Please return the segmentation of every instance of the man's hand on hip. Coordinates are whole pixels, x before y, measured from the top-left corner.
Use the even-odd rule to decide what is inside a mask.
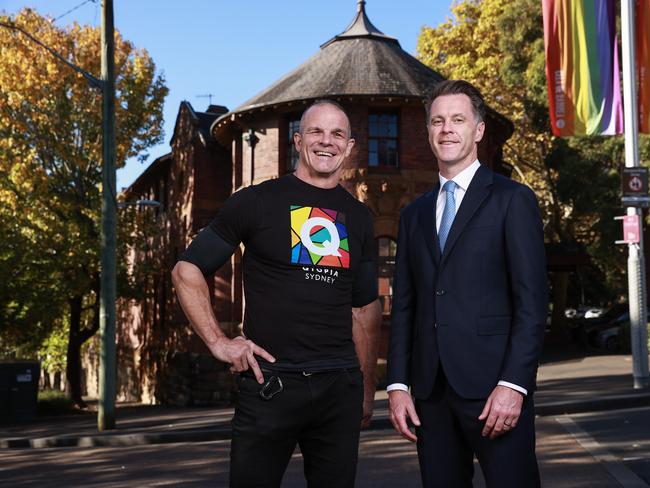
[[[231,364],[230,372],[243,372],[251,368],[259,384],[263,383],[264,377],[255,356],[256,354],[270,362],[275,362],[275,358],[265,350],[250,340],[248,340],[241,336],[232,339],[222,338],[214,344],[210,345],[210,349],[213,355],[218,359],[224,362]]]
[[[407,422],[408,418],[416,426],[420,426],[420,421],[415,409],[414,403],[410,393],[402,390],[393,390],[388,393],[389,397],[389,402],[390,420],[396,431],[406,439],[412,442],[417,441],[417,437],[410,429]]]
[[[520,415],[524,397],[523,394],[511,388],[500,385],[496,386],[488,398],[481,414],[478,420],[486,420],[482,433],[483,436],[493,439],[506,433],[515,428]]]

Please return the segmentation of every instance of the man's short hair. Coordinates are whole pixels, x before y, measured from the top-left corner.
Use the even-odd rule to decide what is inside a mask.
[[[427,125],[430,125],[430,112],[433,101],[438,97],[448,95],[463,94],[469,97],[475,115],[479,122],[485,120],[486,114],[486,106],[482,95],[476,87],[470,83],[464,80],[444,80],[436,85],[431,92],[426,102]]]
[[[302,114],[300,121],[300,127],[299,132],[302,134],[305,115],[309,110],[316,106],[321,105],[330,105],[335,107],[341,111],[345,116],[348,123],[348,138],[352,137],[351,136],[351,129],[350,118],[345,108],[339,103],[333,100],[329,99],[317,99],[306,108]]]

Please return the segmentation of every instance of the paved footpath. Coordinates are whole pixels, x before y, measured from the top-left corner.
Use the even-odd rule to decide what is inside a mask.
[[[134,486],[227,486],[227,474],[231,409],[177,408],[154,406],[129,406],[118,408],[118,429],[109,433],[97,434],[94,414],[78,415],[36,420],[25,424],[0,427],[0,487],[52,487],[69,485],[107,487]],[[649,479],[634,466],[640,460],[624,461],[622,448],[647,443],[648,436],[643,429],[632,426],[625,432],[612,428],[606,436],[597,429],[599,417],[607,416],[610,423],[624,416],[625,412],[636,412],[633,421],[641,422],[650,417],[650,391],[632,390],[631,363],[628,355],[548,359],[540,368],[539,389],[536,394],[538,450],[543,486],[553,488],[648,487]],[[358,487],[420,487],[415,447],[392,432],[387,419],[385,393],[379,391],[376,401],[376,415],[370,430],[364,431],[361,437]],[[289,466],[283,488],[305,487],[300,457],[297,453]],[[478,468],[475,486],[484,487]]]

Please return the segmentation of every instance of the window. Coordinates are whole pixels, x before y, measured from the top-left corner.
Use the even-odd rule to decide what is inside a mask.
[[[299,158],[299,154],[296,150],[293,140],[294,133],[299,132],[300,124],[300,118],[296,116],[289,117],[286,144],[286,168],[287,172],[294,172],[297,166]]]
[[[389,237],[377,237],[378,251],[378,263],[379,267],[378,274],[378,292],[382,310],[382,315],[386,316],[390,315],[392,303],[393,290],[392,288],[395,263],[396,245],[396,241]]]
[[[383,113],[370,113],[369,118],[369,131],[368,135],[369,153],[368,166],[381,166],[398,167],[399,163],[398,140],[398,115],[394,113]]]

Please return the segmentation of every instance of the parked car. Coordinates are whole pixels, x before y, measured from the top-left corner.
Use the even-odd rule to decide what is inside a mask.
[[[629,322],[629,307],[627,303],[618,303],[608,309],[598,317],[589,318],[587,317],[572,321],[568,325],[571,337],[576,341],[587,347],[598,347],[598,334],[605,329],[613,327],[625,322]]]
[[[574,308],[570,307],[565,309],[565,317],[568,319],[575,319],[579,318],[578,315],[578,311]]]
[[[597,338],[598,347],[612,353],[621,352],[623,339],[622,334],[629,333],[629,327],[625,327],[624,325],[620,325],[616,326],[613,326],[599,332]]]
[[[603,308],[598,307],[594,307],[589,309],[585,311],[584,316],[585,319],[592,319],[602,317],[605,311]]]
[[[625,320],[623,320],[612,326],[599,331],[596,338],[596,345],[600,348],[612,353],[627,351],[630,349],[630,331],[631,325],[628,314]],[[650,310],[648,310],[646,320],[646,322],[650,322]]]
[[[604,309],[599,307],[592,306],[586,305],[580,305],[576,307],[569,307],[565,309],[564,314],[568,323],[571,323],[582,320],[586,318],[597,318],[602,315]]]

